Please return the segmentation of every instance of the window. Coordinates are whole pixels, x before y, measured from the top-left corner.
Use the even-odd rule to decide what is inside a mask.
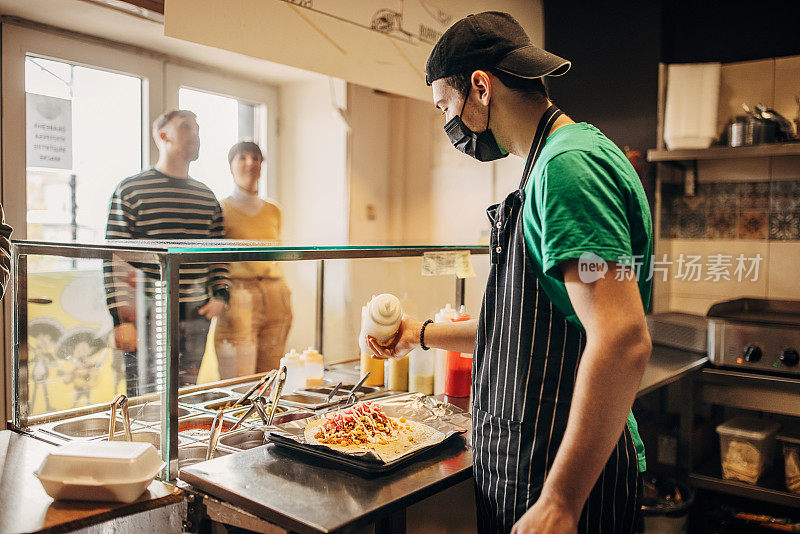
[[[108,201],[116,185],[122,178],[140,172],[142,157],[142,82],[138,77],[28,55],[25,60],[25,87],[28,107],[26,124],[27,150],[27,239],[50,241],[84,241],[102,238],[104,234]]]
[[[229,196],[233,186],[227,156],[231,146],[241,139],[256,139],[257,106],[234,98],[188,88],[182,86],[179,90],[179,108],[195,112],[200,129],[200,152],[199,159],[191,165],[190,172],[191,176],[207,185],[219,199]]]

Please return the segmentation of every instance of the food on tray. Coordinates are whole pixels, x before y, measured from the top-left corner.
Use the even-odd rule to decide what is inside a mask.
[[[800,493],[800,448],[794,447],[788,447],[784,449],[785,465],[785,471],[786,485],[789,490],[794,493]]]
[[[722,459],[722,465],[723,477],[726,479],[734,479],[739,480],[753,484],[756,483],[762,472],[764,465],[764,459],[759,449],[749,442],[731,440],[728,446],[727,452]]]
[[[401,418],[393,418],[386,415],[378,404],[365,402],[346,409],[326,414],[321,418],[308,424],[305,429],[305,438],[307,443],[325,445],[337,451],[350,454],[373,451],[385,460],[390,457],[395,457],[424,446],[436,435],[437,431],[423,424]]]

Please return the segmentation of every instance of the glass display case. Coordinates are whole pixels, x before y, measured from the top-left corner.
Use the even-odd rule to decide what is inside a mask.
[[[75,440],[132,439],[153,443],[168,464],[162,477],[173,480],[181,466],[204,459],[213,417],[219,413],[227,430],[248,407],[234,405],[237,398],[263,376],[285,350],[313,347],[324,355],[325,365],[357,360],[361,310],[373,294],[387,292],[399,296],[406,314],[430,319],[444,304],[466,305],[467,311],[477,317],[490,262],[486,246],[402,246],[398,245],[308,246],[264,242],[204,241],[129,241],[78,244],[17,241],[12,248],[13,345],[13,427],[55,444]],[[221,438],[216,454],[231,454],[258,440],[261,422],[255,412],[238,433]],[[207,304],[210,295],[224,301],[227,294],[215,292],[230,269],[230,304],[212,321]],[[124,418],[111,405],[125,393],[130,421],[130,437],[124,430]],[[301,407],[279,400],[276,411],[283,418],[300,417]],[[262,334],[245,336],[254,321],[262,321]],[[283,310],[281,321],[273,319],[277,309]],[[242,287],[261,288],[249,293]]]

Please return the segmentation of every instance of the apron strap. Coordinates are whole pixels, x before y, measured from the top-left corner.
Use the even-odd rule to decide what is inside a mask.
[[[554,122],[564,113],[556,107],[551,104],[545,111],[540,119],[524,169],[519,188],[520,192],[524,190],[528,180],[531,171],[543,148],[546,140]]]

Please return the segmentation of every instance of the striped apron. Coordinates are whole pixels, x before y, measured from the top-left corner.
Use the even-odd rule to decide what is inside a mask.
[[[579,363],[585,344],[585,336],[580,328],[566,319],[541,289],[525,243],[521,213],[526,182],[554,121],[562,114],[552,105],[544,114],[538,126],[519,189],[511,194],[501,203],[487,209],[491,224],[491,267],[478,327],[473,367],[473,430],[474,466],[479,529],[481,533],[509,532],[514,524],[537,500],[565,432]],[[584,506],[578,527],[578,533],[628,533],[634,530],[639,482],[637,458],[631,434],[626,426],[610,458]]]

